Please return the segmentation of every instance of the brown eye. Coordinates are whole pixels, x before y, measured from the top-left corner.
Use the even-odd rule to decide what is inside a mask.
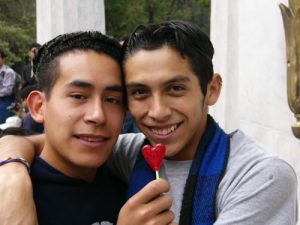
[[[132,96],[137,99],[141,99],[147,96],[148,94],[148,92],[146,90],[142,89],[136,89],[129,91],[131,97]]]
[[[87,98],[87,97],[81,94],[74,94],[70,96],[72,97],[70,98],[73,98],[77,100],[83,100]]]
[[[111,97],[107,97],[105,100],[106,103],[115,104],[121,104],[122,102],[121,98]]]

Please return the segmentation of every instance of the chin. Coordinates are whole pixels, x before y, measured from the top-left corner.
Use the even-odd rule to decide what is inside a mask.
[[[92,159],[79,160],[81,161],[77,163],[80,167],[88,169],[93,169],[97,168],[101,166],[105,163],[107,159],[98,159],[98,160],[93,157]]]

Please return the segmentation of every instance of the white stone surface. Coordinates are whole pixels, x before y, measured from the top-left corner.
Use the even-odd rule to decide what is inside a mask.
[[[37,41],[42,44],[60,34],[69,32],[73,32],[83,30],[98,30],[105,34],[105,19],[104,0],[36,0],[37,16]]]
[[[214,61],[215,71],[221,74],[223,78],[223,89],[220,100],[210,111],[214,116],[227,131],[232,131],[236,129],[241,129],[260,144],[265,147],[267,151],[273,152],[290,163],[300,178],[300,139],[296,139],[293,135],[291,129],[291,125],[296,122],[293,114],[290,110],[287,103],[286,72],[286,62],[285,39],[282,19],[279,7],[279,2],[288,5],[288,0],[212,0],[211,4],[212,8],[211,21],[211,38],[215,48],[215,54]],[[300,196],[300,190],[298,187],[298,196]]]

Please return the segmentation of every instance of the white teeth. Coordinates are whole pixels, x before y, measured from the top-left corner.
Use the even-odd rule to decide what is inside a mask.
[[[152,128],[151,131],[156,134],[161,135],[167,135],[171,133],[177,129],[178,125],[174,125],[169,128],[165,129],[158,129]]]
[[[102,138],[98,138],[86,137],[81,137],[79,138],[85,141],[92,142],[98,142],[104,140]]]

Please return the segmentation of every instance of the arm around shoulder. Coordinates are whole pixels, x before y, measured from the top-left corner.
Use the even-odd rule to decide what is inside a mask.
[[[36,155],[39,155],[44,145],[44,135],[42,134],[43,135],[23,136],[18,136],[8,135],[1,138],[0,139],[0,160],[4,160],[8,158],[9,157],[14,157],[16,156],[24,158],[26,161],[31,162]]]

